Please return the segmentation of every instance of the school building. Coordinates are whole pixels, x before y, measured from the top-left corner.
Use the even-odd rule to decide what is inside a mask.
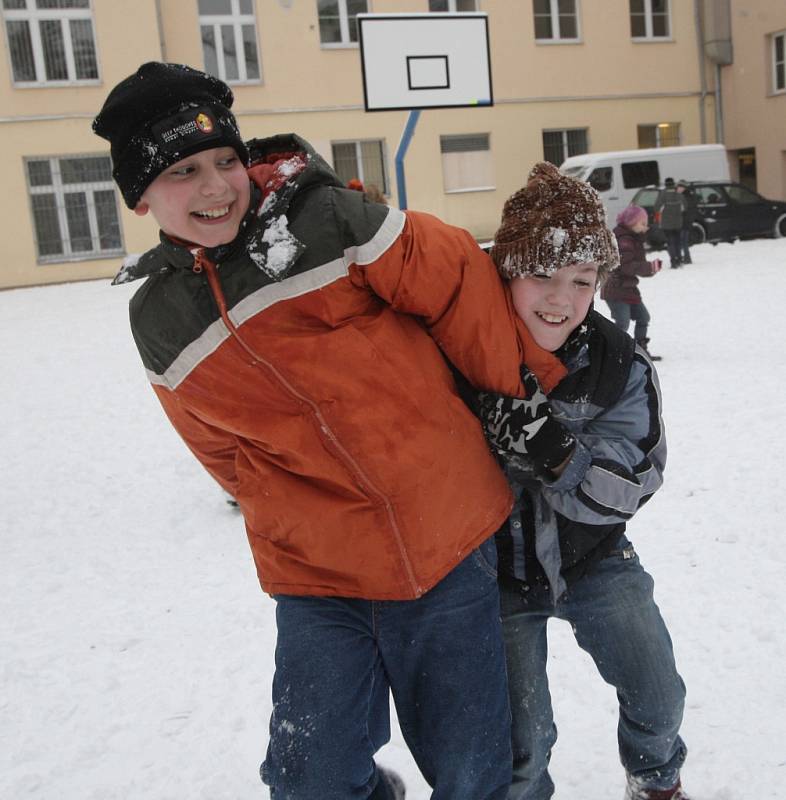
[[[5,181],[1,207],[5,256],[0,267],[0,288],[109,277],[115,273],[124,254],[145,251],[157,238],[151,217],[137,217],[126,209],[112,181],[108,144],[93,134],[90,125],[110,89],[147,59],[186,63],[215,74],[232,85],[238,122],[246,139],[293,131],[310,141],[346,181],[355,178],[378,185],[395,205],[398,199],[394,156],[408,118],[408,111],[365,112],[356,16],[360,13],[407,13],[482,12],[488,15],[494,106],[423,110],[404,161],[408,206],[435,214],[484,240],[494,234],[505,199],[522,185],[532,163],[545,158],[559,164],[567,156],[585,152],[724,141],[740,176],[771,198],[786,199],[786,4],[781,0],[471,0],[133,0],[2,0],[3,34],[0,38],[0,170]]]

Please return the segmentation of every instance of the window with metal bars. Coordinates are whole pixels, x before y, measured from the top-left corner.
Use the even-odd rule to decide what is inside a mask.
[[[199,17],[204,65],[205,71],[229,83],[261,82],[261,72],[257,41],[256,21],[253,0],[198,0]]]
[[[576,129],[546,130],[542,131],[544,160],[559,166],[570,156],[583,154],[588,152],[587,135],[588,131],[584,128]]]
[[[333,166],[340,179],[346,184],[353,179],[358,179],[366,186],[374,185],[381,190],[383,194],[389,194],[385,165],[385,149],[383,140],[357,140],[332,142]]]
[[[99,79],[91,6],[89,0],[2,0],[3,15],[14,84],[20,85],[45,85],[91,82]]]
[[[111,159],[107,156],[63,156],[57,157],[26,159],[26,172],[39,262],[71,261],[85,258],[119,254],[123,252],[116,193],[111,173]]]
[[[670,17],[670,0],[629,0],[631,38],[636,39],[648,40],[670,38],[671,34]]]
[[[579,34],[577,0],[533,0],[533,6],[535,37],[536,41],[579,41]]]
[[[369,12],[368,0],[316,0],[319,25],[320,41],[323,46],[345,46],[356,45],[358,40],[357,21],[357,14]]]

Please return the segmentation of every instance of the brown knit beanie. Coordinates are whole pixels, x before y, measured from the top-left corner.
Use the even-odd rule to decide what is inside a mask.
[[[598,285],[602,284],[609,272],[619,266],[619,254],[616,239],[607,226],[605,212],[598,194],[589,184],[564,175],[551,163],[539,162],[531,169],[527,184],[511,196],[504,205],[501,224],[494,237],[495,241],[490,253],[502,276],[508,279],[538,272],[550,274],[562,267],[573,264],[595,262],[598,267]]]

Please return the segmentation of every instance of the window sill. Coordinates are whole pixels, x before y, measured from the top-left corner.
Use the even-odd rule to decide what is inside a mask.
[[[324,43],[320,42],[320,49],[325,50],[348,50],[359,49],[359,44],[356,42],[350,42],[346,43],[342,42],[328,43]]]
[[[44,256],[37,257],[37,266],[55,266],[61,264],[68,264],[106,259],[113,259],[126,256],[126,252],[123,248],[109,251],[104,251],[100,253],[88,252],[80,254]]]
[[[486,186],[482,187],[475,187],[458,189],[444,190],[446,194],[460,194],[476,192],[487,192],[496,190],[496,186]]]
[[[631,37],[631,41],[634,43],[648,44],[669,43],[674,43],[675,39],[671,36],[665,36],[663,37]]]
[[[38,89],[59,88],[101,86],[103,82],[99,79],[88,79],[90,80],[57,81],[35,82],[15,82],[12,84],[14,89]]]
[[[579,38],[571,39],[561,38],[559,39],[535,39],[535,44],[538,45],[548,46],[561,45],[571,45],[584,44],[583,39]]]

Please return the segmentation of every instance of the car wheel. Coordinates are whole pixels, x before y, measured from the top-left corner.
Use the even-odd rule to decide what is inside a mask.
[[[701,224],[695,222],[691,224],[689,239],[690,246],[691,245],[701,244],[707,241],[707,235],[705,229]]]
[[[777,218],[775,222],[773,230],[773,234],[774,238],[779,238],[786,237],[786,212]]]

